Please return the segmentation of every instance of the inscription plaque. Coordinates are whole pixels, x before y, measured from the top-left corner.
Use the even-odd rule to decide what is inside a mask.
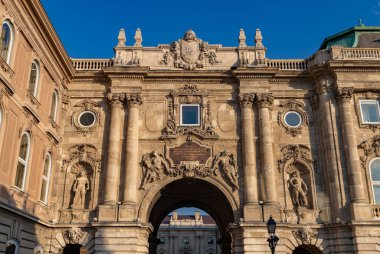
[[[175,164],[180,164],[182,160],[183,161],[199,161],[199,164],[206,164],[207,160],[211,157],[211,150],[212,149],[203,147],[198,144],[191,141],[189,141],[182,144],[178,147],[169,149],[169,157],[173,160]]]

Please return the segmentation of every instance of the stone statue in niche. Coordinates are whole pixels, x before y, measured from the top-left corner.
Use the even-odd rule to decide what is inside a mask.
[[[307,194],[308,188],[306,184],[300,176],[300,172],[296,169],[293,169],[290,174],[290,178],[288,181],[288,187],[290,195],[291,196],[293,205],[297,208],[300,207],[308,207],[308,206]]]
[[[215,157],[213,163],[212,163],[215,176],[216,175],[218,175],[218,170],[216,169],[219,169],[225,177],[230,183],[233,187],[234,189],[238,189],[238,176],[235,164],[235,162],[233,154],[230,155],[229,156],[225,150],[221,152],[216,156]]]
[[[75,193],[73,203],[74,204],[70,207],[73,208],[81,208],[83,209],[85,205],[85,201],[86,193],[89,189],[89,181],[86,174],[85,170],[82,170],[80,174],[74,182],[73,187],[73,192]]]
[[[157,152],[155,151],[150,152],[152,153],[148,153],[143,156],[142,161],[143,177],[140,188],[145,189],[146,184],[153,182],[162,177],[163,172],[167,173],[165,174],[170,174],[171,171],[169,166],[167,162],[163,156]]]

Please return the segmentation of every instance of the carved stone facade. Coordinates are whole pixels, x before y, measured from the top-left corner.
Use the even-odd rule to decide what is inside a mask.
[[[0,58],[0,225],[6,229],[0,231],[0,252],[5,252],[7,248],[60,254],[80,247],[90,253],[157,253],[157,233],[162,220],[169,212],[184,206],[195,206],[208,212],[214,219],[218,228],[217,253],[260,253],[268,251],[266,221],[271,214],[277,222],[279,242],[276,250],[280,253],[369,253],[376,252],[380,235],[380,204],[378,163],[380,159],[379,115],[380,81],[379,69],[380,49],[372,42],[380,39],[380,27],[355,27],[343,33],[348,36],[356,36],[359,43],[346,48],[339,46],[339,36],[329,37],[319,50],[307,59],[291,60],[267,58],[263,33],[257,28],[253,44],[242,29],[236,33],[237,47],[211,45],[197,37],[194,31],[188,30],[181,39],[154,47],[144,47],[143,32],[137,28],[133,42],[127,41],[123,28],[115,39],[115,55],[108,59],[69,59],[39,1],[0,1],[0,17],[14,25],[14,50],[9,63]],[[33,99],[27,94],[26,79],[30,74],[27,66],[38,59],[41,69],[41,82]],[[362,48],[364,41],[373,48]],[[54,106],[53,93],[59,97]]]

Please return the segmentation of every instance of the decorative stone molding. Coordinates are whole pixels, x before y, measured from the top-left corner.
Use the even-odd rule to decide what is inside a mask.
[[[43,251],[43,247],[40,245],[38,245],[34,248],[33,253],[34,254],[43,254],[44,252]]]
[[[168,101],[168,114],[166,126],[163,129],[161,138],[166,139],[174,139],[182,135],[189,135],[189,134],[198,136],[204,139],[216,139],[220,137],[216,132],[212,122],[211,107],[210,101],[206,101],[206,97],[208,96],[208,91],[198,89],[196,85],[192,84],[188,84],[178,89],[173,89],[167,99]],[[200,126],[180,126],[180,104],[199,104],[200,108],[200,117],[201,121]]]
[[[318,234],[317,230],[311,228],[306,226],[307,227],[298,228],[300,229],[292,231],[296,239],[297,239],[301,240],[302,244],[309,245],[307,244],[311,244],[312,241],[317,238]]]
[[[304,145],[299,144],[301,145],[288,145],[284,146],[281,150],[282,155],[282,159],[278,160],[278,167],[280,172],[284,172],[284,170],[286,170],[288,165],[295,162],[299,162],[306,166],[307,168],[312,169],[312,166],[316,161],[312,159],[310,154],[310,150],[311,149]]]
[[[240,94],[239,97],[239,102],[241,106],[246,107],[252,107],[254,103],[255,95],[250,93],[246,93],[244,94]]]
[[[366,169],[370,161],[375,157],[380,157],[380,135],[376,135],[370,139],[368,139],[360,144],[359,143],[358,148],[362,150],[362,156],[360,156],[361,164],[364,169]]]
[[[353,92],[354,92],[354,88],[352,87],[342,87],[344,88],[339,88],[336,90],[336,94],[337,98],[341,100],[341,101],[345,103],[345,102],[349,102],[351,100]]]
[[[140,94],[134,93],[129,94],[131,95],[127,95],[127,97],[128,105],[133,107],[137,107],[141,105],[142,103],[142,99]]]
[[[93,133],[100,125],[102,117],[101,111],[100,110],[101,106],[99,104],[88,99],[86,99],[74,105],[74,110],[71,118],[71,122],[73,126],[77,129],[77,133],[82,134],[80,135],[86,136]],[[86,111],[90,111],[89,112],[93,113],[96,119],[94,121],[96,122],[90,126],[84,126],[80,124],[79,120],[80,114]]]
[[[271,109],[273,105],[273,102],[274,98],[271,93],[260,93],[256,94],[256,102],[259,108],[267,108]]]
[[[84,162],[86,166],[87,165],[91,167],[94,170],[92,171],[96,171],[100,172],[101,170],[101,157],[98,152],[98,149],[94,146],[90,144],[78,144],[73,146],[69,149],[69,151],[68,158],[63,160],[63,164],[62,169],[64,171],[68,169],[69,169],[73,172],[72,173],[76,174],[80,173],[79,166],[74,166],[75,164],[79,162]]]
[[[214,65],[222,62],[217,59],[216,53],[214,51],[210,51],[208,47],[208,43],[201,40],[196,35],[192,30],[189,30],[185,33],[183,38],[178,40],[171,43],[169,51],[165,51],[163,58],[160,62],[161,65],[165,65],[167,66],[172,64],[176,68],[181,68],[187,70],[193,70],[197,68],[204,68],[207,64]]]
[[[79,244],[81,239],[82,239],[85,234],[81,229],[76,227],[72,227],[72,228],[62,231],[62,235],[66,244]]]
[[[278,111],[278,122],[281,127],[285,129],[285,132],[289,134],[294,137],[302,133],[302,127],[308,126],[309,124],[309,119],[307,115],[305,106],[304,104],[293,99],[291,99],[280,105],[280,107],[283,109]],[[293,127],[288,125],[285,120],[286,113],[294,111],[300,115],[301,119],[301,123],[297,127]]]
[[[309,99],[311,104],[314,105],[318,104],[319,100],[319,96],[318,94],[314,94],[310,96]]]
[[[226,183],[231,186],[233,190],[238,190],[238,177],[236,161],[233,154],[229,154],[225,151],[220,152],[213,157],[209,157],[206,162],[196,161],[180,161],[179,163],[175,163],[171,160],[167,159],[161,154],[156,151],[152,151],[152,152],[144,154],[141,161],[142,173],[142,178],[140,188],[144,190],[147,189],[147,185],[168,177],[176,177],[180,176],[186,178],[192,178],[219,177],[223,178]]]

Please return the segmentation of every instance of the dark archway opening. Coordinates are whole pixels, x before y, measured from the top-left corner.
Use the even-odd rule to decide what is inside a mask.
[[[16,245],[14,244],[10,244],[10,245],[6,247],[6,249],[5,254],[15,254],[16,252]]]
[[[66,245],[64,249],[63,254],[86,254],[88,253],[86,249],[80,245],[78,244],[69,244],[67,245]]]
[[[212,184],[200,179],[188,178],[175,181],[162,188],[156,201],[150,212],[149,222],[153,225],[154,229],[149,238],[149,254],[157,254],[157,247],[160,243],[160,239],[157,238],[157,235],[159,227],[164,218],[172,211],[182,207],[197,207],[208,213],[214,220],[219,230],[220,238],[216,240],[220,250],[220,254],[231,254],[231,238],[227,230],[228,225],[234,222],[234,212],[227,198],[217,187]],[[175,254],[179,253],[179,250],[175,250]]]
[[[293,252],[293,254],[322,254],[322,251],[317,248],[316,246],[310,245],[299,245]]]

